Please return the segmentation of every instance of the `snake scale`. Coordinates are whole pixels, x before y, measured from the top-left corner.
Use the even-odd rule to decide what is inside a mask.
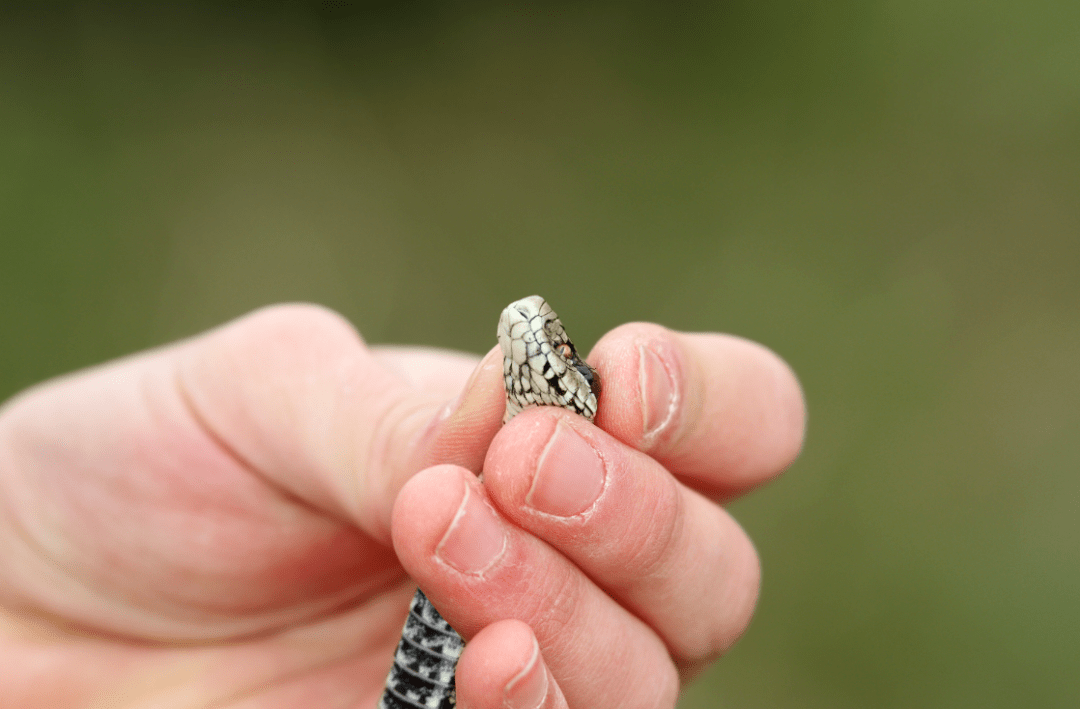
[[[497,335],[503,357],[503,370],[506,395],[505,423],[524,409],[535,406],[558,406],[578,413],[591,422],[596,414],[600,383],[597,373],[581,359],[556,314],[542,297],[534,295],[511,303],[503,310],[498,323]],[[444,620],[419,588],[412,602],[378,709],[452,709],[456,702],[454,672],[465,643],[458,633]]]

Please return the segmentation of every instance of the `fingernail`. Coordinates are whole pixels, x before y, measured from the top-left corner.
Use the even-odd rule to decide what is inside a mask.
[[[650,348],[639,345],[639,382],[642,395],[643,425],[645,439],[653,438],[671,422],[676,408],[676,394],[677,390],[672,373],[657,354]]]
[[[496,513],[482,498],[481,494],[469,484],[465,484],[465,491],[458,510],[443,537],[436,548],[436,555],[450,566],[465,574],[479,575],[495,564],[503,554],[506,546],[506,532]]]
[[[525,667],[507,683],[504,692],[504,706],[508,709],[536,709],[541,706],[546,698],[548,687],[547,671],[541,657],[539,647],[534,637],[533,640],[533,653]]]
[[[526,504],[538,511],[561,517],[568,517],[582,513],[593,505],[604,487],[605,471],[602,460],[596,450],[568,425],[559,420],[551,438],[540,456],[531,487],[525,498]]]

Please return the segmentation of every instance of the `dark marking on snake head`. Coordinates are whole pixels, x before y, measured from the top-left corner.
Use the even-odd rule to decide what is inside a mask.
[[[593,395],[599,398],[601,391],[601,381],[598,373],[579,356],[572,342],[568,340],[553,345],[554,351],[565,360],[584,377]]]
[[[588,384],[593,395],[599,398],[601,391],[601,380],[598,372],[593,368],[578,357],[575,357],[572,363],[574,367],[584,378]]]

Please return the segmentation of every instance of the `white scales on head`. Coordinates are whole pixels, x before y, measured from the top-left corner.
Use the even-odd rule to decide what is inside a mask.
[[[503,370],[506,393],[504,423],[525,408],[533,406],[557,406],[574,411],[592,421],[596,414],[600,383],[597,373],[581,359],[565,331],[558,317],[542,297],[534,295],[514,302],[504,309],[499,320],[497,334],[504,360]]]

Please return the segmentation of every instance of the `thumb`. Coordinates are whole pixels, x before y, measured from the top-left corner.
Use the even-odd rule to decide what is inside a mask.
[[[495,348],[467,375],[476,359],[451,352],[401,348],[369,349],[351,324],[334,312],[315,305],[279,305],[260,310],[185,343],[179,352],[178,373],[180,389],[195,416],[221,444],[274,485],[320,509],[356,525],[380,542],[390,544],[390,513],[399,490],[414,473],[438,462],[452,462],[478,472],[490,441],[500,427],[503,408],[501,361]]]

